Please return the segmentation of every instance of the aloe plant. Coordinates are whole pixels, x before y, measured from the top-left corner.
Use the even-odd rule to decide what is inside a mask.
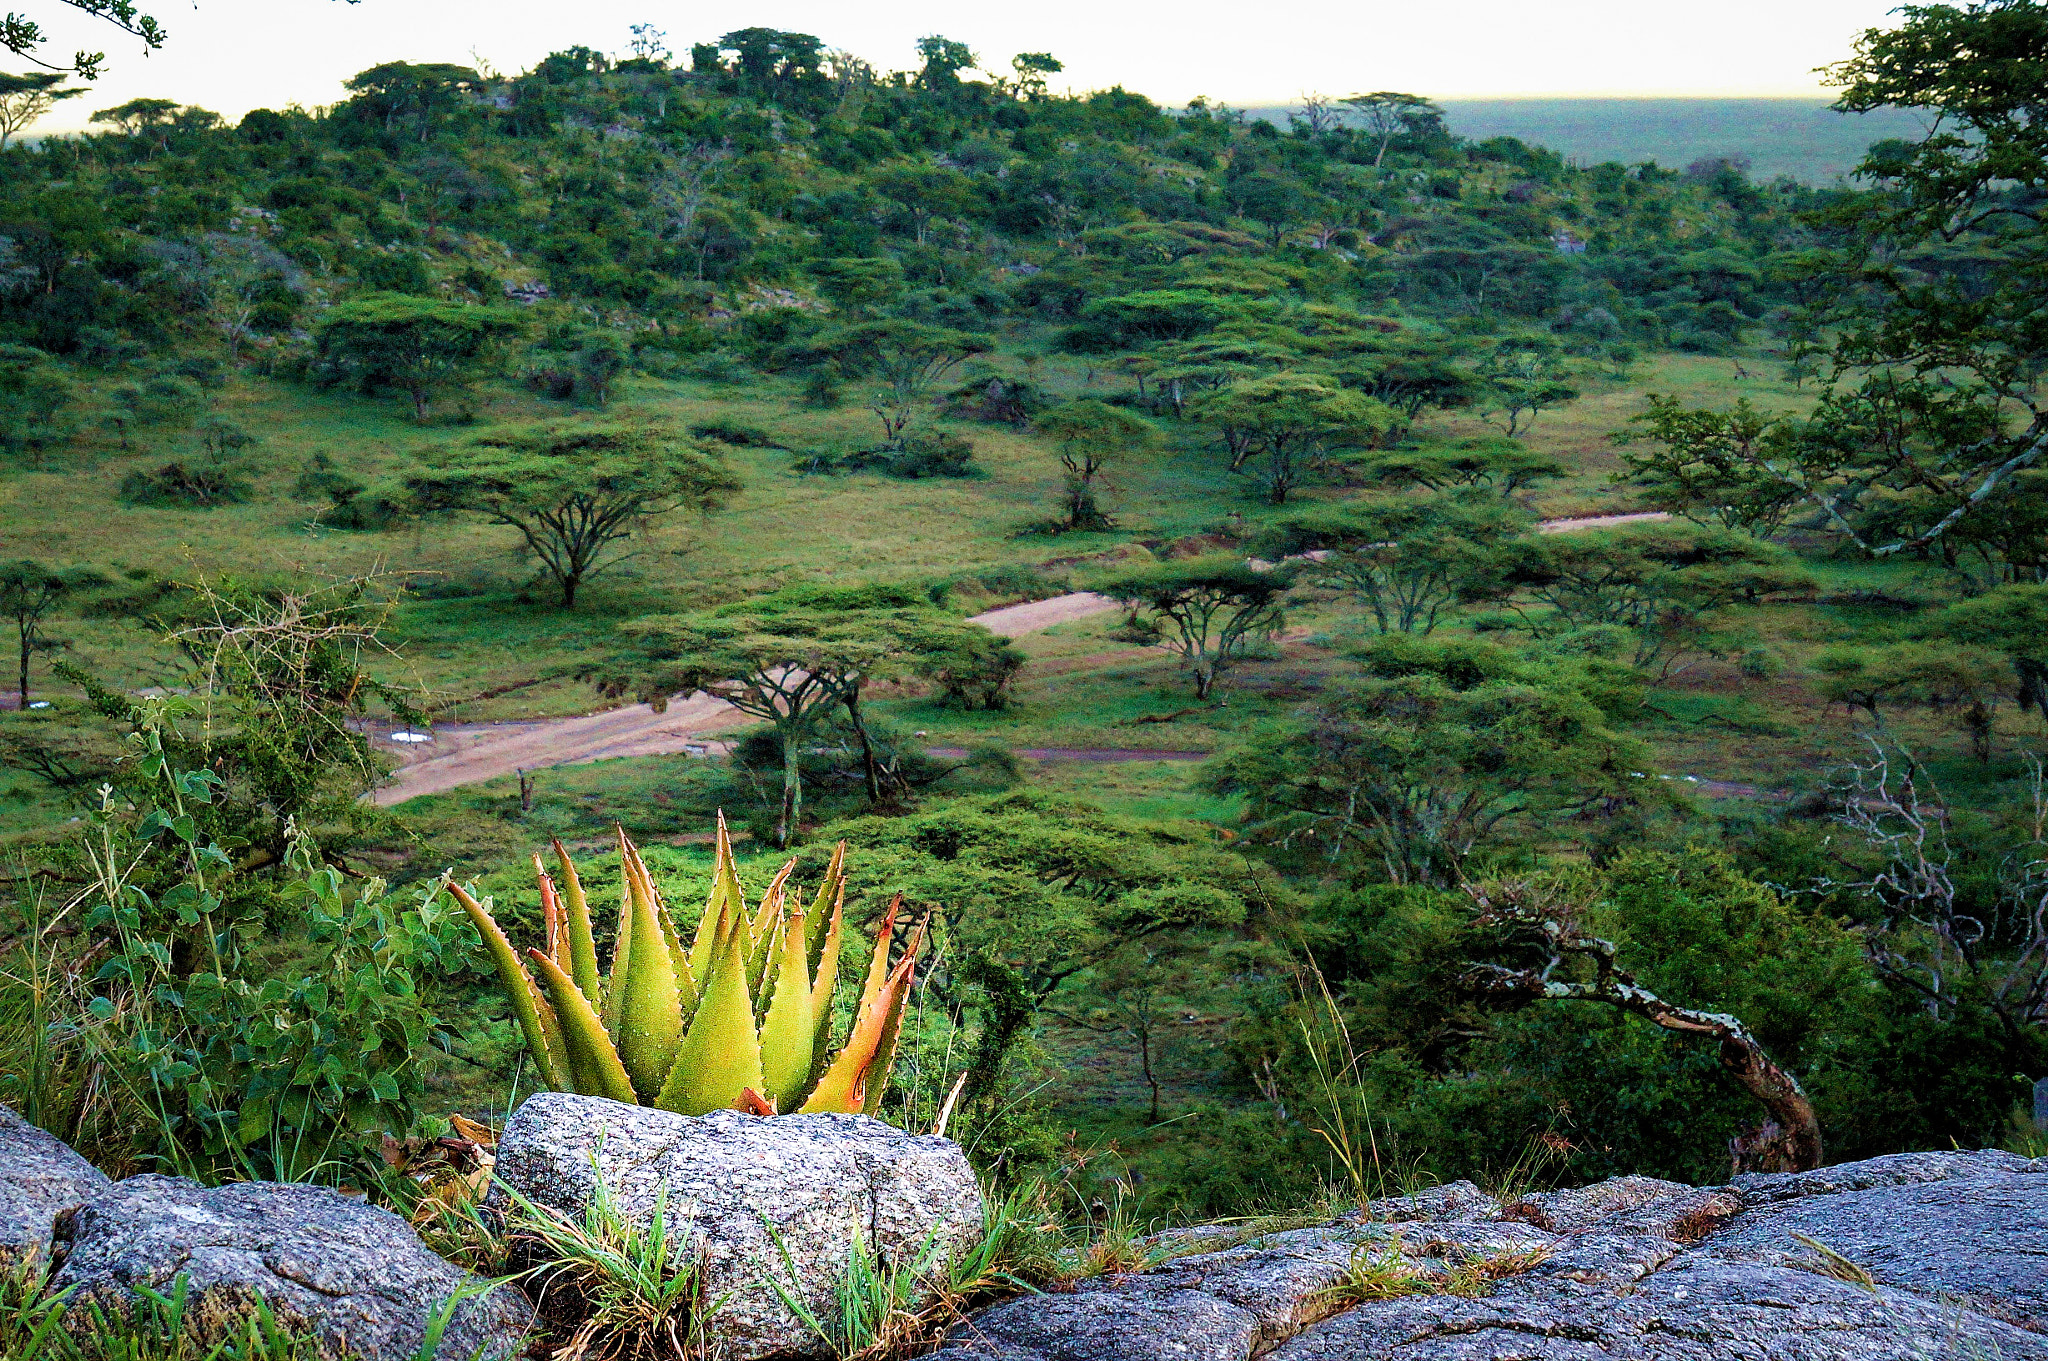
[[[533,858],[543,913],[545,947],[518,953],[485,905],[450,880],[446,886],[483,937],[544,1081],[552,1088],[695,1115],[713,1111],[874,1113],[882,1097],[924,928],[921,922],[893,968],[888,957],[902,897],[893,901],[878,929],[850,1032],[835,1056],[829,1043],[843,927],[844,843],[835,849],[826,877],[807,911],[788,882],[795,861],[784,866],[753,909],[746,904],[722,816],[717,831],[713,887],[692,941],[686,947],[634,844],[619,830],[624,891],[609,975],[601,978],[589,906],[574,865],[559,841],[553,843],[561,878],[559,889],[537,853]]]

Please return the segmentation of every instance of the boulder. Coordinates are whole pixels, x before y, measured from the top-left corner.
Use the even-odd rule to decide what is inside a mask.
[[[1524,1198],[1503,1206],[1463,1183],[1373,1205],[1325,1226],[1262,1235],[1173,1259],[1147,1273],[1078,1283],[1073,1294],[1022,1297],[996,1306],[956,1328],[937,1361],[1156,1361],[1244,1361],[1254,1355],[1276,1361],[1719,1361],[1723,1358],[1832,1361],[2048,1361],[2048,1162],[1991,1151],[1899,1155],[1805,1173],[1737,1178],[1732,1186],[1700,1189],[1638,1176]],[[1416,1293],[1358,1303],[1346,1280],[1352,1263],[1398,1249],[1415,1275]]]
[[[1204,1292],[1135,1289],[1027,1297],[998,1305],[958,1328],[936,1361],[1244,1361],[1261,1335],[1256,1316]]]
[[[831,1350],[785,1301],[777,1286],[821,1319],[831,1316],[834,1290],[857,1246],[891,1268],[940,1265],[977,1244],[984,1229],[979,1185],[960,1147],[944,1138],[912,1135],[864,1116],[791,1114],[768,1119],[726,1110],[697,1118],[561,1092],[529,1097],[513,1115],[498,1143],[496,1172],[502,1185],[540,1206],[581,1216],[601,1183],[613,1208],[628,1225],[644,1226],[664,1197],[668,1222],[689,1237],[688,1255],[700,1269],[699,1299],[719,1302],[708,1328],[724,1355],[739,1361],[776,1354],[828,1356]]]
[[[1917,1170],[1939,1174],[1906,1180],[1896,1159],[1871,1160],[1888,1166],[1852,1165],[1815,1175],[1808,1194],[1785,1199],[1782,1181],[1761,1188],[1765,1200],[1701,1246],[1704,1253],[1722,1261],[1813,1267],[1822,1259],[1808,1239],[1852,1261],[1879,1284],[1907,1290],[1930,1299],[1945,1298],[2048,1333],[2048,1159],[2031,1164],[2016,1155],[1913,1155]]]
[[[22,1118],[12,1109],[0,1104],[0,1270],[27,1256],[42,1256],[47,1250],[56,1218],[110,1185],[108,1178],[60,1140]]]
[[[255,1182],[208,1188],[187,1179],[144,1174],[115,1184],[76,1208],[59,1226],[54,1245],[58,1267],[48,1288],[75,1291],[66,1317],[83,1320],[92,1304],[110,1311],[129,1308],[137,1286],[168,1294],[181,1274],[188,1279],[188,1316],[209,1340],[238,1329],[259,1298],[285,1327],[317,1337],[321,1356],[412,1361],[430,1327],[461,1291],[481,1292],[455,1304],[440,1339],[439,1357],[507,1361],[521,1353],[533,1314],[522,1296],[510,1285],[493,1286],[431,1253],[400,1217],[323,1187]]]

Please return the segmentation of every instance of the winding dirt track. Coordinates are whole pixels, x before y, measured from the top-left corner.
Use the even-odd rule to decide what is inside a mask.
[[[709,735],[743,726],[751,720],[722,702],[701,693],[673,699],[660,714],[644,703],[579,717],[493,724],[436,726],[431,752],[375,737],[378,746],[406,762],[372,797],[375,804],[388,805],[527,770],[631,756],[705,752]],[[994,609],[971,618],[1000,636],[1012,639],[1119,608],[1114,599],[1087,591]],[[1208,753],[1107,749],[1024,749],[1016,754],[1031,759],[1111,761],[1197,759]],[[1542,521],[1539,532],[1552,533],[1669,519],[1663,512]]]

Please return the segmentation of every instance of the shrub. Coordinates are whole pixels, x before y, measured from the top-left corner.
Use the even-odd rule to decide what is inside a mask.
[[[981,470],[974,465],[974,446],[970,441],[944,432],[916,432],[905,435],[900,449],[883,449],[860,451],[841,460],[840,466],[849,470],[876,471],[888,476],[909,479],[937,477],[957,478],[979,476]]]

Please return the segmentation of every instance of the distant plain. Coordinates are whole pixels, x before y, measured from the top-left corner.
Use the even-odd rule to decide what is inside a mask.
[[[1667,167],[1683,167],[1705,156],[1747,156],[1752,177],[1765,182],[1782,175],[1808,184],[1827,185],[1846,177],[1870,143],[1890,138],[1917,139],[1925,133],[1925,116],[1910,110],[1886,109],[1860,115],[1837,114],[1823,98],[1568,98],[1564,99],[1442,100],[1451,132],[1476,141],[1506,135],[1553,150],[1580,166],[1612,161],[1633,164],[1649,159]],[[1287,108],[1260,108],[1249,112],[1285,125]]]

